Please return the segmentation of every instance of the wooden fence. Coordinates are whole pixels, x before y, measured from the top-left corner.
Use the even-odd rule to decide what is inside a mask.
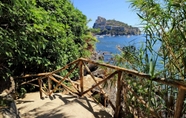
[[[39,87],[40,91],[40,95],[41,99],[43,97],[42,93],[43,93],[48,96],[50,95],[57,90],[59,86],[61,86],[65,89],[79,96],[82,96],[96,87],[98,87],[101,93],[103,93],[107,98],[107,95],[103,89],[101,85],[102,84],[106,81],[111,79],[112,78],[117,76],[117,87],[116,100],[114,104],[109,100],[108,100],[114,111],[114,117],[117,118],[119,117],[121,105],[121,86],[123,86],[122,81],[123,77],[123,73],[128,74],[157,82],[162,84],[167,85],[173,86],[178,88],[178,94],[176,102],[176,105],[174,113],[174,118],[180,118],[183,107],[185,96],[186,87],[186,83],[182,81],[169,79],[165,78],[153,78],[149,75],[132,70],[115,66],[108,64],[101,63],[86,59],[82,58],[80,58],[68,64],[62,68],[51,72],[31,75],[25,75],[20,78],[35,77],[34,79],[24,82],[20,85],[25,84],[27,84],[37,80],[39,84],[40,85],[34,85]],[[110,73],[110,72],[105,75],[106,77],[100,81],[98,82],[90,71],[90,70],[87,65],[89,63],[94,64],[101,67],[107,68],[114,70],[114,71]],[[95,84],[89,88],[85,90],[84,89],[84,80],[83,82],[84,74],[84,70],[87,70],[90,75],[95,82]],[[80,83],[75,82],[71,80],[69,76],[75,71],[79,71],[79,77]],[[67,69],[68,69],[68,71],[65,76],[61,76],[58,74]],[[63,83],[65,82],[63,81],[67,81],[71,83],[71,87],[69,87]],[[57,83],[55,87],[52,87],[52,81]],[[48,80],[44,83],[43,82],[44,80]],[[77,86],[78,84],[79,88]]]

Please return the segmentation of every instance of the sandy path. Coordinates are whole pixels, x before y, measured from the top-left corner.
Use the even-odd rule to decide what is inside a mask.
[[[40,99],[39,92],[35,92],[37,93],[30,93],[25,95],[27,96],[23,99],[21,99],[17,100],[17,107],[20,112],[20,114],[21,118],[109,118],[113,117],[108,113],[109,110],[97,104],[92,100],[89,98],[85,97],[81,98],[77,98],[76,96],[68,95],[64,95],[60,93],[55,93],[50,97],[45,97],[44,99]]]

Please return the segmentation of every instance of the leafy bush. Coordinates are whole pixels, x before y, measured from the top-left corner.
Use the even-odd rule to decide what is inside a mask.
[[[185,51],[185,47],[186,37],[185,33],[186,29],[185,21],[186,5],[184,1],[166,0],[158,1],[152,0],[148,1],[144,0],[130,0],[132,6],[138,11],[138,15],[141,19],[143,24],[143,28],[145,35],[146,42],[144,47],[143,45],[141,48],[134,51],[130,48],[131,46],[126,47],[122,52],[121,55],[117,55],[116,58],[117,65],[132,69],[151,75],[152,79],[155,77],[163,77],[164,79],[185,80],[186,67],[185,58],[186,60]],[[163,85],[158,83],[151,80],[145,80],[144,78],[140,78],[133,76],[135,77],[125,77],[124,80],[126,84],[125,87],[124,100],[123,100],[125,108],[124,111],[130,114],[133,110],[133,116],[137,115],[139,117],[148,117],[153,115],[156,117],[173,117],[175,108],[176,99],[178,95],[178,89],[168,85]],[[182,113],[178,115],[181,117],[185,115],[185,105],[184,101],[179,101],[183,103],[183,106],[178,106],[181,108],[183,107]],[[160,45],[160,48],[155,50],[154,47],[156,45]],[[125,111],[128,109],[130,111]]]
[[[86,40],[95,41],[92,36],[88,33],[88,29],[86,25],[87,24],[87,20],[86,16],[81,13],[82,12],[75,8],[74,7],[69,0],[57,0],[53,1],[45,0],[30,0],[32,1],[24,0],[4,0],[0,2],[0,60],[0,75],[5,78],[11,74],[13,76],[18,75],[22,75],[30,73],[36,73],[50,71],[56,69],[65,65],[73,60],[86,55],[89,54],[87,50],[83,50],[87,47]]]
[[[62,67],[68,63],[80,57],[86,57],[90,55],[90,48],[94,50],[94,47],[96,40],[92,35],[89,30],[87,26],[88,21],[85,15],[82,14],[82,12],[75,8],[72,3],[68,0],[57,0],[53,1],[49,0],[2,0],[0,3],[0,61],[0,77],[5,79],[10,76],[19,76],[23,75],[28,74],[38,73],[51,71]],[[22,81],[20,78],[18,81]]]

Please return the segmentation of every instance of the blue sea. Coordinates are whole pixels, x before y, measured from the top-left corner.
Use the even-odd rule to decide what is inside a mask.
[[[99,51],[109,52],[113,54],[117,54],[121,52],[117,49],[117,46],[123,47],[124,46],[132,45],[138,47],[142,45],[142,43],[146,42],[145,41],[145,39],[144,35],[135,35],[129,36],[131,35],[121,36],[104,36],[100,35],[102,36],[97,36],[97,38],[99,41],[99,43],[98,41],[96,45],[96,49],[99,53]]]
[[[140,48],[140,45],[141,47],[144,42],[145,44],[145,38],[144,36],[146,35],[134,35],[118,36],[106,36],[100,35],[102,36],[96,36],[99,42],[96,43],[96,50],[99,54],[103,54],[104,52],[104,58],[106,62],[109,61],[112,56],[112,55],[116,54],[120,54],[120,52],[117,47],[121,47],[121,48],[125,46],[129,46],[129,45],[137,47],[135,48]]]
[[[139,49],[142,45],[142,43],[145,47],[145,40],[146,42],[145,35],[143,34],[141,35],[134,35],[118,36],[106,36],[100,35],[102,36],[96,36],[99,42],[96,43],[96,51],[101,54],[105,53],[104,54],[104,61],[106,62],[110,61],[110,60],[112,56],[112,55],[116,54],[120,54],[121,53],[118,49],[117,47],[121,47],[122,48],[124,46],[134,46]],[[159,50],[160,44],[161,43],[157,43],[153,48],[157,51]]]

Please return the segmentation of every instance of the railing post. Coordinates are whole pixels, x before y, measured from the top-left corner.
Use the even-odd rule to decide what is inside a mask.
[[[40,94],[40,99],[43,99],[42,92],[42,86],[41,79],[38,79],[39,86]]]
[[[174,118],[180,118],[181,116],[181,112],[182,114],[183,107],[185,96],[186,91],[180,88],[178,88],[179,90],[178,91],[178,95],[176,103],[176,110],[175,108]]]
[[[48,93],[49,95],[52,87],[52,86],[50,77],[48,77]]]
[[[83,81],[84,73],[84,69],[83,62],[81,60],[79,63],[79,68],[80,82],[80,87],[81,91],[80,96],[83,95],[83,90],[84,92],[83,85]]]
[[[121,108],[121,92],[122,78],[122,71],[119,71],[118,74],[117,89],[116,102],[116,106],[114,116],[114,118],[119,118],[119,116]]]

